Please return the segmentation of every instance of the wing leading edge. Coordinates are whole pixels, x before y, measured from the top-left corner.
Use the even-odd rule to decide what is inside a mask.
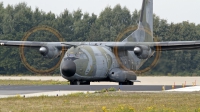
[[[164,51],[179,50],[191,50],[200,49],[200,41],[167,41],[165,42],[132,42],[120,43],[122,42],[117,43],[113,46],[111,47],[116,47],[120,48],[127,49],[127,50],[132,48],[132,49],[137,46],[142,45],[148,46],[153,48],[157,51]],[[159,49],[155,49],[158,47],[159,47]]]
[[[200,41],[169,41],[167,42],[157,42],[157,45],[161,47],[161,51],[177,50],[189,50],[200,49]]]
[[[52,45],[50,46],[60,47],[64,46],[70,48],[68,47],[84,45],[98,46],[102,46],[114,48],[114,47],[118,48],[122,48],[125,50],[131,50],[135,47],[140,45],[144,45],[152,47],[156,49],[157,45],[158,46],[161,48],[158,50],[162,51],[175,50],[187,50],[200,49],[200,41],[175,41],[157,42],[45,42],[27,41],[12,41],[0,40],[0,46],[17,46],[32,47],[36,47],[47,46]]]

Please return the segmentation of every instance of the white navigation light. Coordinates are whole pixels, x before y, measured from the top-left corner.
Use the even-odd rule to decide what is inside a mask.
[[[3,44],[5,43],[0,43],[1,46],[5,45]]]

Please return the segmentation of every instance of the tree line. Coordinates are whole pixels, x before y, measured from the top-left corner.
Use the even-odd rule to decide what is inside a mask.
[[[61,13],[58,16],[51,12],[46,13],[42,11],[38,8],[34,9],[34,10],[25,3],[20,3],[14,6],[10,5],[4,7],[3,3],[0,3],[0,40],[16,40],[21,41],[25,33],[34,27],[42,25],[46,25],[54,28],[61,34],[65,41],[71,42],[72,41],[115,41],[119,32],[131,25],[137,25],[139,19],[140,11],[136,10],[132,12],[128,9],[117,4],[114,8],[106,7],[98,16],[95,14],[83,13],[81,9],[71,12],[66,9]],[[187,50],[181,51],[166,51],[162,52],[157,66],[150,71],[143,74],[144,75],[181,75],[186,76],[191,75],[195,76],[200,75],[200,52],[196,50],[191,51]],[[160,41],[185,41],[200,40],[200,24],[191,23],[187,21],[183,21],[182,23],[169,23],[165,20],[154,14],[154,36],[158,37]],[[20,58],[19,52],[19,48],[7,47],[0,47],[0,74],[4,74],[8,75],[15,74],[33,74],[28,70],[24,66]],[[54,61],[45,59],[39,54],[38,49],[34,49],[26,48],[25,51],[26,58],[28,63],[33,66],[37,68],[41,68],[48,69],[48,67],[52,66],[59,60]],[[39,31],[32,34],[27,40],[42,41],[58,41],[56,37],[51,33],[47,31]],[[55,73],[60,73],[57,69]]]

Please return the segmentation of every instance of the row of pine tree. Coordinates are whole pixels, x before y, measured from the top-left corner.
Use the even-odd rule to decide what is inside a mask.
[[[131,25],[137,25],[140,11],[135,10],[134,12],[129,11],[126,7],[121,7],[120,5],[116,5],[114,8],[106,7],[98,16],[94,14],[84,13],[79,9],[70,13],[66,8],[60,15],[56,15],[50,12],[48,13],[41,11],[39,8],[33,9],[25,4],[27,3],[20,3],[14,6],[10,5],[4,7],[3,3],[0,3],[0,40],[21,40],[27,31],[34,27],[42,25],[46,25],[51,27],[57,30],[61,34],[65,41],[71,42],[72,41],[115,41],[119,32]],[[188,75],[192,76],[200,75],[200,52],[197,50],[191,51],[187,51],[166,51],[162,52],[161,56],[157,65],[150,71],[141,75],[181,75],[185,76]],[[154,15],[154,36],[158,37],[160,41],[183,41],[200,40],[200,25],[195,24],[187,21],[183,21],[182,23],[168,23],[167,20],[161,19],[158,16]],[[19,52],[19,48],[5,47],[0,47],[0,74],[10,75],[15,74],[32,74],[23,64],[20,58]],[[32,49],[29,48],[25,49],[26,59],[28,63],[38,69],[47,69],[55,64],[58,59],[54,61],[45,59],[39,54],[38,49]],[[42,41],[57,41],[55,35],[47,31],[39,31],[32,34],[27,40]],[[58,74],[60,70],[56,70],[54,74]]]

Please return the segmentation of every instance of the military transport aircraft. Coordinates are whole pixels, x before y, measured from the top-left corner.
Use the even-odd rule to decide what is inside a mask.
[[[62,77],[70,81],[70,85],[89,85],[91,81],[110,81],[119,82],[120,85],[133,85],[134,82],[137,82],[137,78],[136,74],[138,69],[143,65],[145,61],[151,57],[157,50],[157,52],[165,50],[177,50],[196,49],[200,49],[200,41],[181,41],[159,42],[154,42],[153,33],[153,0],[143,0],[142,8],[140,17],[137,29],[133,32],[121,42],[46,42],[24,41],[14,41],[0,40],[0,46],[11,46],[38,47],[40,54],[50,59],[59,56],[63,52],[62,47],[68,48],[64,55],[60,64],[60,72]],[[114,52],[116,47],[117,49],[117,53]]]

